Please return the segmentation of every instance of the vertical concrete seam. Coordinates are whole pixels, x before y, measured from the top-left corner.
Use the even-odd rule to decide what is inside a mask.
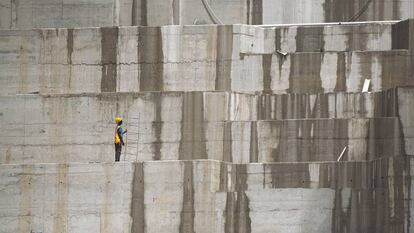
[[[102,68],[101,85],[101,92],[116,92],[117,86],[117,66],[118,61],[117,57],[118,53],[118,41],[119,27],[109,27],[107,28],[101,28],[101,64]]]

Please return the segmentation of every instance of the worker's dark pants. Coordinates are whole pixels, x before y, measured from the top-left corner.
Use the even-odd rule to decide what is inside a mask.
[[[121,143],[117,144],[115,144],[115,159],[116,163],[118,161],[120,161],[120,159],[122,147]]]

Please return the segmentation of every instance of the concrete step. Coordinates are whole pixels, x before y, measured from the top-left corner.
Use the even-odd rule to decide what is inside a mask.
[[[400,124],[398,118],[387,118],[320,119],[304,120],[256,121],[231,121],[201,122],[195,121],[173,122],[152,122],[139,124],[137,131],[130,127],[131,132],[125,139],[126,145],[122,159],[128,161],[213,159],[224,161],[232,161],[238,163],[265,162],[333,161],[337,160],[345,146],[348,146],[342,160],[366,160],[386,156],[394,156],[403,154],[404,138],[400,130]],[[12,133],[1,137],[2,149],[1,163],[75,162],[102,161],[114,161],[113,135],[114,127],[108,127],[97,130],[93,124],[81,123],[75,124],[44,125],[6,126],[1,131]]]
[[[113,119],[117,116],[122,116],[127,125],[130,117],[136,119],[134,122],[142,123],[155,122],[172,122],[195,121],[200,122],[233,121],[275,120],[292,119],[339,118],[357,118],[390,117],[398,116],[398,105],[405,96],[399,93],[399,89],[409,93],[414,92],[414,88],[397,88],[381,92],[363,93],[347,93],[343,92],[333,93],[305,94],[249,94],[230,92],[159,92],[125,93],[81,94],[63,95],[22,95],[0,96],[0,101],[2,105],[1,115],[5,125],[14,125],[22,127],[26,124],[35,125],[61,124],[70,125],[82,124],[97,125],[101,127],[112,127]]]
[[[339,22],[345,22],[376,20],[390,20],[410,18],[414,17],[412,1],[396,0],[391,2],[384,0],[378,0],[373,4],[363,1],[340,3],[321,1],[309,3],[297,2],[287,2],[280,0],[263,0],[259,2],[237,1],[233,2],[223,1],[217,1],[207,2],[192,0],[178,2],[166,2],[162,0],[154,0],[146,2],[140,1],[136,2],[130,1],[114,1],[94,0],[96,1],[62,3],[62,2],[25,2],[17,4],[13,2],[4,2],[1,11],[2,16],[0,28],[29,28],[84,27],[109,26],[149,25],[153,26],[182,24],[182,25],[222,23],[227,24],[269,24]],[[214,14],[218,18],[214,21],[210,14]],[[16,17],[17,13],[21,17]]]
[[[403,33],[408,30],[409,24],[392,30],[390,23],[384,26],[373,23],[375,29],[369,29],[368,25],[357,26],[353,29],[343,25],[344,31],[325,27],[321,30],[307,27],[301,28],[294,27],[285,35],[278,29],[264,29],[253,26],[239,25],[213,26],[124,27],[106,28],[17,30],[4,30],[0,31],[0,79],[0,94],[55,93],[168,91],[240,91],[247,92],[264,91],[302,93],[311,92],[360,91],[365,79],[372,79],[372,90],[377,91],[401,85],[413,85],[412,74],[411,44],[400,42],[401,37],[411,37]],[[274,54],[280,49],[289,53],[285,56]]]
[[[311,232],[328,232],[332,229],[352,228],[361,230],[374,229],[378,232],[387,229],[402,229],[407,220],[407,210],[410,204],[406,200],[412,198],[412,192],[407,191],[413,184],[412,175],[413,159],[409,157],[394,157],[370,161],[344,162],[246,164],[242,165],[209,160],[148,162],[138,163],[86,163],[14,165],[0,165],[0,209],[2,229],[7,232],[27,231],[46,232],[50,229],[65,229],[71,232],[98,232],[103,229],[108,229],[112,232],[128,232],[131,228],[136,231],[165,233],[178,232],[178,228],[190,226],[196,232],[209,232],[210,228],[217,232],[228,232],[229,228],[233,229],[238,228],[249,229],[253,232],[265,232],[269,229],[285,231],[290,229],[299,232],[298,227],[306,227]],[[397,221],[390,225],[391,218]],[[268,222],[264,219],[275,219]],[[318,214],[318,218],[310,217]],[[56,217],[60,221],[53,221]]]

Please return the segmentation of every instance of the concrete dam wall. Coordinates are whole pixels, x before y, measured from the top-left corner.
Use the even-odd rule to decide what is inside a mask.
[[[361,91],[365,79],[372,79],[371,91],[379,91],[397,86],[413,85],[412,73],[414,60],[411,52],[414,46],[406,41],[413,41],[412,30],[413,21],[405,21],[397,24],[384,23],[360,24],[346,26],[290,27],[263,28],[252,26],[190,26],[60,29],[28,30],[0,30],[0,44],[2,48],[0,66],[3,71],[0,75],[0,92],[6,94],[42,93],[47,94],[97,92],[179,91],[225,91],[248,92],[264,91],[278,93],[310,93],[344,91],[352,92]],[[400,37],[409,38],[405,41],[399,42]],[[287,55],[277,54],[277,50]]]
[[[131,26],[193,25],[217,23],[230,24],[278,24],[338,22],[396,20],[414,18],[414,0],[352,0],[348,1],[332,0],[294,0],[290,1],[282,0],[161,0],[88,0],[79,1],[67,0],[62,1],[54,0],[0,0],[0,28],[5,29],[32,28],[63,28],[86,27]]]
[[[1,190],[1,232],[156,232],[160,233],[183,232],[316,232],[408,232],[413,226],[411,220],[406,214],[413,206],[407,202],[414,190],[403,187],[411,187],[413,159],[400,157],[367,161],[337,163],[333,162],[244,164],[234,164],[208,160],[131,163],[75,164],[0,165],[1,175],[0,185],[9,188]]]
[[[13,132],[12,137],[3,136],[1,142],[2,154],[0,158],[3,163],[64,162],[84,162],[113,161],[113,119],[118,115],[127,116],[125,120],[133,121],[134,116],[136,125],[126,125],[129,129],[140,133],[126,137],[128,155],[124,158],[129,161],[208,159],[240,163],[261,162],[326,161],[336,160],[345,146],[349,146],[343,160],[369,160],[384,156],[401,155],[406,139],[405,148],[412,144],[411,128],[412,120],[408,114],[406,118],[398,118],[413,106],[413,103],[399,107],[400,102],[410,98],[414,93],[414,89],[405,88],[383,92],[364,94],[359,93],[315,94],[260,95],[220,92],[175,92],[132,94],[66,95],[47,96],[27,95],[0,98],[4,107],[2,130]],[[132,145],[132,141],[138,141],[138,146]]]
[[[81,0],[0,0],[0,162],[0,233],[217,233],[362,233],[412,233],[414,229],[414,174],[414,22],[414,0],[311,0]],[[128,130],[119,163],[114,161],[115,117],[123,117],[123,128]]]

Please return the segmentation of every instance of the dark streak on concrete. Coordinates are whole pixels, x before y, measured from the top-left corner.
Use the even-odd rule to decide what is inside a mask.
[[[180,23],[180,0],[172,0],[173,17],[173,24],[175,25],[179,25]]]
[[[355,1],[357,0],[349,0],[345,1],[341,0],[325,0],[325,3],[323,4],[325,15],[325,22],[342,22],[347,21],[356,13],[355,10]],[[361,3],[361,7],[362,5],[364,3]]]
[[[252,25],[259,25],[263,24],[263,0],[253,0],[252,11]]]
[[[218,25],[217,30],[216,63],[216,70],[215,91],[227,91],[231,90],[231,67],[232,63],[233,43],[233,26],[229,25]]]
[[[392,1],[393,7],[393,14],[392,19],[396,20],[400,20],[401,19],[400,14],[400,1]]]
[[[346,67],[345,54],[343,53],[337,53],[337,60],[336,85],[334,91],[337,92],[345,92],[347,88],[346,87]]]
[[[73,29],[67,29],[67,61],[70,66],[69,71],[70,72],[69,74],[68,87],[71,88],[72,69],[72,58],[74,42],[73,39]]]
[[[138,60],[140,68],[139,74],[140,84],[140,91],[163,91],[163,81],[164,69],[163,71],[164,61],[162,27],[139,27],[138,43]]]
[[[179,233],[195,233],[194,226],[195,209],[194,208],[194,195],[193,172],[193,161],[184,161],[183,192],[183,202],[182,210],[180,216],[180,220]]]
[[[323,30],[324,32],[324,27],[299,27],[298,29],[297,27],[296,44],[296,51],[299,52],[322,52],[324,49],[324,35]]]
[[[227,186],[228,178],[227,173],[228,175],[228,164],[221,162],[220,163],[220,174],[219,191],[222,192],[227,192],[229,191]]]
[[[237,193],[235,192],[227,192],[226,201],[226,205],[224,214],[225,214],[224,218],[225,220],[224,233],[235,233],[235,222],[237,217],[235,216],[236,212],[235,213],[236,209]]]
[[[232,151],[232,122],[228,121],[222,123],[224,124],[223,131],[223,161],[230,162],[234,161],[232,159],[233,156]]]
[[[281,51],[281,43],[282,39],[281,30],[283,29],[279,28],[275,28],[275,50],[277,50]]]
[[[141,2],[141,26],[148,26],[147,17],[147,0],[140,0]]]
[[[271,188],[310,188],[310,181],[309,164],[302,163],[300,164],[288,163],[286,164],[265,164],[265,166],[269,168],[264,170],[271,172]]]
[[[138,233],[145,233],[145,215],[144,192],[145,194],[144,185],[144,163],[136,163],[134,169],[134,176],[132,186],[132,194],[131,209],[132,225],[131,232]]]
[[[183,99],[181,133],[181,137],[179,149],[179,160],[200,159],[207,159],[206,140],[205,135],[204,124],[204,97],[202,92],[189,92],[187,93],[183,93]]]
[[[322,53],[304,53],[297,55],[290,55],[291,65],[290,64],[289,83],[289,89],[286,91],[289,93],[316,93],[323,92],[322,81],[320,76],[321,66],[323,59]]]
[[[247,12],[246,17],[247,21],[246,19],[246,24],[251,24],[250,20],[251,8],[251,0],[246,0],[246,14]]]
[[[162,111],[161,113],[162,107],[162,99],[163,97],[161,93],[157,93],[157,94],[153,96],[153,102],[155,110],[155,122],[153,122],[153,126],[154,134],[156,139],[155,143],[152,143],[153,150],[154,156],[153,155],[153,160],[161,160],[161,152],[162,138],[161,140],[163,122],[161,117],[162,115]]]
[[[136,26],[138,25],[137,20],[137,12],[138,8],[137,1],[139,0],[132,0],[132,7],[131,11],[132,9],[131,16],[131,24],[132,26]]]
[[[247,164],[236,164],[237,174],[237,181],[236,185],[237,197],[236,207],[235,209],[236,217],[234,223],[234,233],[251,233],[251,221],[250,216],[249,199],[246,194],[246,190],[248,189],[247,180]]]
[[[102,67],[101,88],[101,92],[116,92],[117,80],[117,64],[118,42],[118,32],[119,32],[117,27],[108,27],[106,28],[101,28],[101,59]]]
[[[272,91],[271,84],[272,80],[271,73],[272,55],[273,54],[264,54],[266,55],[261,55],[263,56],[262,60],[263,78],[263,92],[266,93],[271,93]]]
[[[409,30],[409,20],[405,20],[392,25],[392,49],[409,49],[409,41],[410,37]]]
[[[249,162],[252,163],[257,163],[258,161],[258,142],[257,127],[257,123],[258,122],[254,121],[252,122],[251,123],[250,143],[250,149],[249,153],[250,157]]]
[[[74,45],[73,38],[73,29],[67,29],[67,60],[68,64],[72,65],[72,61],[73,45]]]

